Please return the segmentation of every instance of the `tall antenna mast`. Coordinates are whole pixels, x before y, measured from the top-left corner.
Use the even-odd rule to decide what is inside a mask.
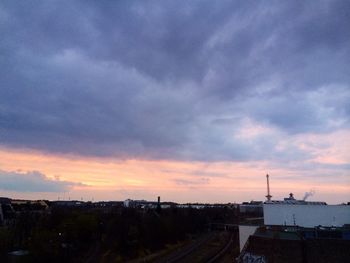
[[[270,194],[269,178],[269,177],[268,173],[267,175],[266,173],[267,187],[267,196],[266,194],[267,201],[271,201],[272,196]]]

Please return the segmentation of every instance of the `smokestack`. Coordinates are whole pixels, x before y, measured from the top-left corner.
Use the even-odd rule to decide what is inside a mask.
[[[160,200],[160,196],[158,196],[158,200],[156,210],[159,214],[161,211],[161,207]]]
[[[266,176],[267,184],[267,196],[266,194],[267,201],[271,201],[272,196],[270,194],[269,178],[269,177],[268,173]]]

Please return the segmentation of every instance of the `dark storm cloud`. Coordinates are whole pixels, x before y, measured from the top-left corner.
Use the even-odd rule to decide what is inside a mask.
[[[8,191],[33,192],[66,192],[74,186],[82,186],[82,184],[66,181],[62,181],[58,179],[51,179],[47,177],[43,174],[37,171],[30,171],[25,173],[13,171],[6,171],[0,170],[0,189]]]
[[[0,5],[0,122],[0,144],[12,147],[35,149],[49,152],[127,158],[201,160],[249,160],[309,157],[308,153],[290,146],[281,153],[278,149],[278,142],[291,134],[328,132],[337,129],[349,127],[350,105],[350,31],[346,29],[350,26],[349,1],[329,1],[311,2],[299,1],[266,3],[223,1],[214,4],[210,1],[127,1],[107,2],[79,1],[65,3],[61,1],[3,1]],[[272,138],[268,133],[249,140],[236,136],[247,118],[259,123],[272,126],[281,132]]]

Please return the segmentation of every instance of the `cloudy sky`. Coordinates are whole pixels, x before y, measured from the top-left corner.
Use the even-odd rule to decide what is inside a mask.
[[[292,191],[299,198],[312,188],[316,193],[311,199],[336,203],[350,201],[350,1],[346,1],[212,1],[0,1],[0,195],[21,198],[120,200],[131,198],[155,199],[160,194],[163,200],[201,202],[238,202],[246,200],[265,200],[265,173],[270,173],[273,198],[280,199]]]

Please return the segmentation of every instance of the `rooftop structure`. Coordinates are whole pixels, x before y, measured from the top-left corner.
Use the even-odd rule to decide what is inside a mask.
[[[269,200],[264,203],[267,204],[289,204],[306,205],[327,205],[327,203],[322,201],[306,201],[306,199],[300,200],[295,199],[293,193],[291,193],[290,192],[289,197],[285,198],[282,200]]]
[[[249,229],[245,229],[247,233],[254,231],[249,237],[242,250],[240,255],[236,261],[242,263],[251,262],[294,262],[307,262],[330,263],[345,262],[349,259],[350,253],[349,247],[350,243],[350,229],[346,227],[338,228],[322,228],[282,227],[272,227],[267,226],[263,227],[258,227],[254,230],[253,228]]]

